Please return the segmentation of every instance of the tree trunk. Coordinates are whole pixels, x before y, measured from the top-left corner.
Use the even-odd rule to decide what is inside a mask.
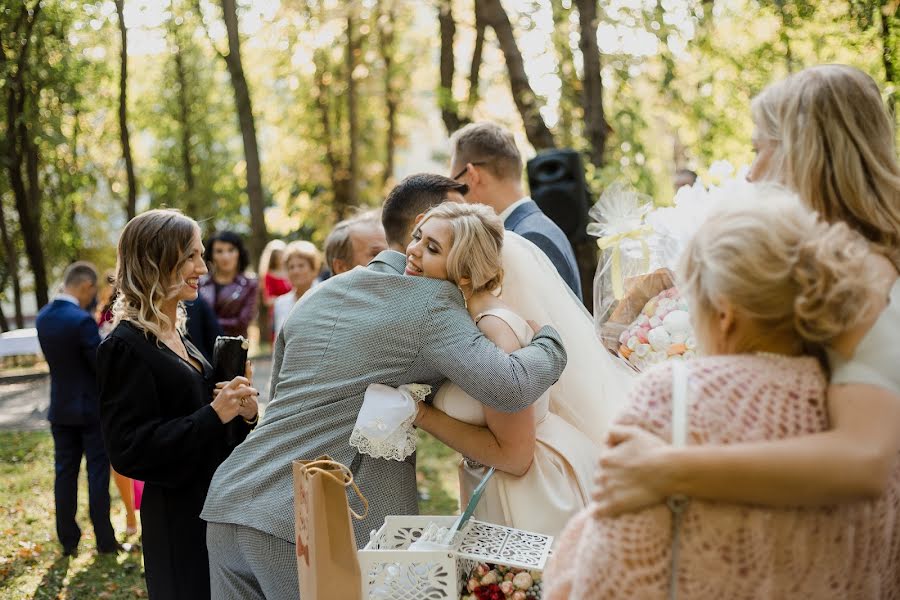
[[[347,210],[346,170],[337,156],[337,151],[334,146],[334,137],[332,133],[330,110],[325,73],[327,57],[324,49],[316,52],[313,59],[315,64],[314,78],[316,86],[316,104],[322,129],[322,143],[324,147],[326,163],[330,177],[333,196],[332,203],[332,210],[335,220],[339,221],[345,218]]]
[[[483,18],[480,13],[476,3],[475,18],[475,22],[476,36],[474,44],[472,59],[470,64],[469,81],[469,89],[466,104],[466,113],[471,115],[479,99],[480,68],[483,60],[483,52],[484,40],[487,26]]]
[[[16,30],[23,40],[15,72],[5,83],[7,99],[7,122],[6,165],[14,197],[26,253],[33,276],[36,300],[39,308],[48,303],[48,288],[45,261],[41,240],[40,226],[41,222],[37,148],[32,143],[26,124],[25,106],[28,89],[23,83],[28,63],[28,54],[32,41],[32,30],[42,8],[39,1],[30,12],[25,8],[16,24]],[[0,45],[0,61],[7,63],[9,59]],[[17,27],[24,18],[24,31],[20,32]],[[24,166],[28,183],[23,176]]]
[[[127,125],[127,65],[128,61],[127,48],[127,29],[125,25],[123,13],[124,5],[124,0],[115,0],[121,42],[120,59],[119,104],[118,111],[121,145],[125,163],[128,188],[128,198],[126,208],[127,219],[132,219],[136,214],[136,181],[130,143],[129,133]]]
[[[384,64],[384,82],[385,104],[387,124],[384,171],[382,177],[382,191],[386,192],[393,176],[396,147],[398,100],[398,94],[394,87],[394,66],[396,13],[393,0],[387,0],[387,6],[383,11],[384,23],[379,19],[379,47],[382,60]]]
[[[575,127],[581,120],[576,114],[577,109],[582,106],[581,84],[576,73],[574,58],[569,39],[572,29],[569,18],[572,10],[563,6],[561,2],[552,2],[552,9],[554,24],[554,30],[552,36],[554,46],[556,50],[559,66],[559,75],[561,90],[559,105],[559,120],[556,128],[558,140],[562,147],[575,148],[576,135],[580,127]]]
[[[240,49],[240,41],[236,8],[236,0],[222,0],[223,14],[228,40],[228,53],[224,56],[232,84],[245,156],[248,200],[250,210],[251,232],[249,247],[253,264],[257,263],[268,238],[264,212],[265,203],[261,180],[261,173],[256,131],[249,89],[243,70]]]
[[[493,28],[506,61],[512,95],[523,122],[526,134],[531,145],[538,151],[555,147],[554,137],[545,123],[539,111],[538,99],[530,85],[525,71],[523,59],[516,42],[512,26],[500,0],[476,0],[476,11],[480,11],[486,23]]]
[[[880,0],[879,4],[881,23],[880,31],[882,42],[882,59],[885,72],[885,79],[891,91],[887,98],[887,103],[890,113],[896,118],[897,113],[896,104],[898,93],[895,87],[900,83],[897,70],[898,66],[898,46],[900,46],[900,31],[894,30],[900,20],[900,3],[893,2],[895,13],[891,16],[888,0]]]
[[[597,41],[597,0],[577,0],[581,33],[579,45],[583,58],[583,103],[585,130],[585,136],[590,146],[590,162],[597,168],[603,167],[605,147],[608,131],[608,125],[605,119],[602,98],[602,84],[599,47]]]
[[[355,21],[353,7],[348,8],[347,25],[347,45],[345,57],[347,74],[347,111],[349,129],[348,150],[348,165],[347,198],[348,207],[355,207],[359,205],[359,171],[358,148],[359,143],[358,106],[355,76],[355,71],[358,52],[358,40],[355,34]],[[347,218],[346,209],[341,218]]]
[[[176,40],[176,44],[174,56],[176,76],[178,91],[177,99],[178,103],[178,111],[181,129],[181,158],[185,187],[188,198],[187,207],[187,215],[192,216],[192,210],[196,208],[193,204],[193,192],[195,188],[195,182],[192,164],[191,151],[191,139],[192,133],[189,119],[190,115],[187,84],[187,77],[183,59],[183,52],[180,40]]]
[[[0,206],[0,240],[2,242],[6,259],[7,278],[11,278],[13,289],[13,299],[14,307],[16,328],[24,328],[24,321],[22,309],[20,280],[18,274],[18,259],[15,246],[7,228],[4,211],[2,206]],[[0,291],[6,288],[6,280],[0,287]],[[4,332],[9,330],[8,322],[4,326]]]
[[[446,129],[451,134],[470,122],[470,119],[460,114],[459,107],[453,95],[453,83],[455,71],[454,42],[456,27],[452,11],[452,0],[440,0],[438,8],[438,16],[440,28],[440,80],[438,92],[438,102]]]

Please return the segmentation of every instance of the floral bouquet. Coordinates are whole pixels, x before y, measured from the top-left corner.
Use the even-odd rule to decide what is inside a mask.
[[[536,571],[531,571],[498,565],[493,565],[486,563],[479,563],[471,573],[466,586],[466,592],[461,596],[461,600],[540,600],[542,596],[542,587],[541,574]]]
[[[588,233],[599,237],[598,245],[602,252],[594,283],[595,299],[595,325],[599,336],[607,348],[623,357],[638,371],[652,364],[674,358],[688,358],[695,353],[695,342],[686,303],[677,291],[672,270],[678,262],[686,244],[714,209],[726,202],[740,201],[750,187],[742,172],[737,172],[724,160],[711,165],[710,176],[721,183],[708,188],[699,180],[692,186],[684,186],[677,192],[672,206],[654,207],[648,198],[621,186],[611,186],[589,212],[595,222],[588,226]]]

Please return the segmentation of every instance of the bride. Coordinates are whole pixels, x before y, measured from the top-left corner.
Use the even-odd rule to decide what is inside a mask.
[[[606,352],[595,336],[591,318],[560,277],[551,263],[537,247],[512,232],[504,232],[502,223],[489,208],[479,205],[444,203],[423,215],[407,250],[407,274],[443,279],[456,283],[464,294],[469,312],[486,336],[508,353],[527,345],[533,334],[527,320],[552,325],[561,333],[569,361],[559,381],[531,407],[517,413],[503,413],[481,404],[452,383],[445,384],[436,395],[433,406],[421,403],[414,423],[465,456],[459,467],[461,498],[463,505],[490,465],[499,470],[490,481],[474,515],[481,520],[552,535],[558,534],[569,518],[588,503],[594,467],[612,417],[623,404],[633,373]]]

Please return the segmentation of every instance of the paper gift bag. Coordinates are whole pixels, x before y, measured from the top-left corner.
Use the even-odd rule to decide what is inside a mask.
[[[355,483],[349,468],[325,456],[311,461],[292,461],[295,499],[295,527],[300,595],[302,600],[361,600],[361,577],[351,516],[363,520],[368,509],[368,503]],[[349,508],[346,490],[350,486],[363,502],[364,514],[360,516]]]

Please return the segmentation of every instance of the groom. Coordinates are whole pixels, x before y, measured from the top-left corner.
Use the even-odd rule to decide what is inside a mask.
[[[404,275],[406,259],[403,253],[410,238],[416,216],[451,197],[457,200],[466,187],[443,176],[423,174],[405,178],[388,196],[381,215],[390,249],[379,254],[366,268],[357,268],[319,284],[291,313],[275,344],[271,388],[273,397],[260,424],[215,472],[201,517],[207,521],[212,597],[225,600],[243,598],[297,598],[298,588],[294,540],[294,506],[291,460],[313,459],[325,454],[352,468],[361,491],[369,500],[368,518],[354,522],[357,545],[367,544],[370,531],[379,528],[387,514],[418,514],[415,453],[404,461],[390,461],[358,455],[348,442],[368,384],[377,383],[393,386],[416,382],[436,386],[447,377],[485,404],[506,412],[520,411],[538,399],[560,376],[567,359],[558,334],[550,328],[541,329],[530,345],[508,356],[482,335],[466,311],[460,290],[446,281]]]

